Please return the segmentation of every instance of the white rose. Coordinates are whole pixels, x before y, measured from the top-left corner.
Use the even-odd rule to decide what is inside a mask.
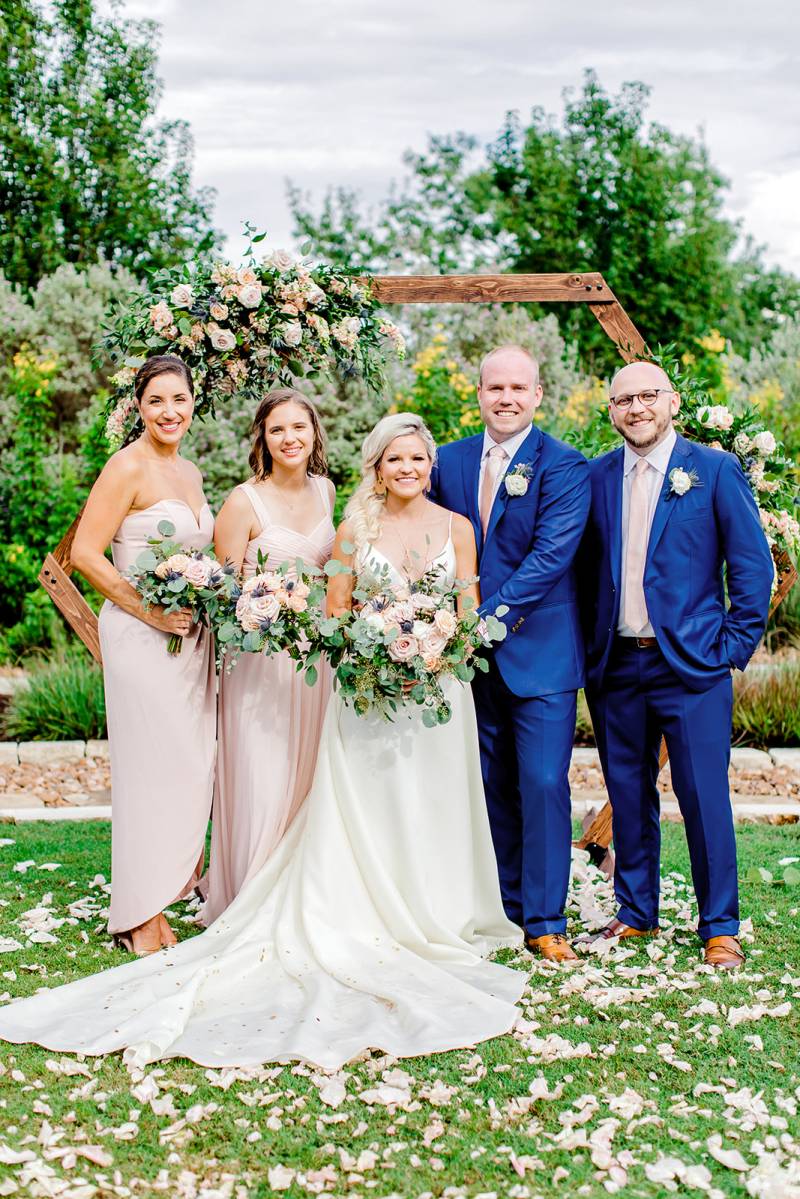
[[[314,282],[310,281],[306,288],[306,300],[309,305],[317,306],[326,301],[326,297],[324,291]]]
[[[190,561],[189,556],[180,552],[170,556],[165,563],[169,572],[180,574],[184,572]]]
[[[448,639],[455,634],[457,627],[457,619],[454,613],[448,609],[442,608],[437,610],[434,615],[433,622],[440,634]]]
[[[173,320],[173,315],[167,304],[163,300],[152,306],[149,313],[150,319],[156,331],[160,331],[172,324]]]
[[[384,632],[385,622],[383,614],[379,612],[372,612],[364,618],[367,625],[372,629],[380,633]]]
[[[434,627],[427,622],[417,620],[413,620],[412,635],[416,638],[421,641],[426,638],[428,631]]]
[[[507,493],[512,497],[516,497],[525,495],[528,489],[528,479],[519,474],[510,473],[505,476],[504,482]]]
[[[756,434],[753,440],[753,446],[760,455],[767,457],[775,453],[777,447],[777,443],[773,434],[769,430],[764,430]]]
[[[691,479],[688,473],[676,467],[670,474],[671,489],[676,495],[681,496],[685,494],[691,489],[692,483]]]
[[[231,331],[219,328],[216,324],[209,324],[207,331],[213,347],[217,350],[222,352],[229,351],[235,348],[236,344],[236,340],[235,336]]]
[[[709,428],[716,428],[722,430],[728,430],[733,424],[734,416],[726,406],[722,405],[715,405],[702,408],[698,413],[698,418],[699,422]]]
[[[237,293],[237,297],[240,303],[245,307],[250,308],[257,308],[261,302],[262,296],[262,289],[260,284],[256,282],[246,284],[240,287]]]
[[[283,341],[290,346],[296,346],[300,345],[303,335],[302,325],[297,321],[292,321],[285,324],[282,329],[281,334]]]
[[[264,264],[282,273],[288,272],[294,264],[294,258],[292,254],[285,250],[280,249],[273,252],[264,259]]]
[[[192,287],[186,284],[179,284],[173,290],[170,297],[172,304],[179,308],[188,308],[192,306],[194,300]]]
[[[747,433],[741,432],[735,436],[733,446],[735,451],[739,454],[745,454],[750,450],[751,446],[750,438]]]

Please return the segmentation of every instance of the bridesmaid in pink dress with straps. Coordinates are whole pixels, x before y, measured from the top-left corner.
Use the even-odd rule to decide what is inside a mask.
[[[243,653],[230,672],[221,674],[218,725],[218,755],[212,822],[211,854],[203,919],[208,925],[218,918],[272,853],[309,791],[314,774],[319,740],[330,690],[330,671],[320,662],[318,682],[310,688],[286,653],[272,657]],[[217,558],[230,560],[247,577],[258,570],[258,552],[271,567],[299,558],[320,567],[330,558],[335,532],[332,518],[335,493],[327,474],[323,434],[316,411],[305,395],[290,389],[278,389],[263,397],[253,422],[252,479],[234,489],[221,510],[214,530]]]
[[[160,606],[144,610],[137,592],[122,574],[158,532],[158,523],[168,519],[175,527],[175,539],[193,548],[207,547],[213,535],[213,515],[205,502],[200,470],[179,455],[180,444],[191,423],[194,401],[191,374],[178,357],[163,355],[149,358],[136,374],[135,389],[143,433],[110,458],[91,491],[70,552],[72,563],[106,599],[99,618],[112,772],[112,869],[109,929],[119,944],[141,956],[176,942],[162,909],[193,891],[202,871],[206,832],[211,804],[215,749],[215,684],[212,645],[208,631],[192,625],[189,609],[167,615]],[[167,654],[168,635],[177,632],[185,638],[180,655]],[[113,565],[104,555],[111,542]]]

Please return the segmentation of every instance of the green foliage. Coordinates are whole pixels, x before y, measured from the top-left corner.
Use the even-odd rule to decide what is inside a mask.
[[[15,691],[3,719],[4,737],[14,740],[61,740],[101,738],[106,736],[105,704],[102,671],[83,650],[60,656],[47,663],[33,667],[29,674],[29,686]]]
[[[63,619],[48,595],[39,585],[34,574],[30,584],[31,589],[21,599],[11,619],[15,621],[7,628],[0,630],[0,663],[14,665],[43,652],[64,652],[73,639]],[[89,598],[96,596],[95,592],[90,592]]]
[[[800,660],[787,659],[773,666],[753,666],[746,673],[734,675],[734,697],[733,738],[735,742],[765,748],[772,746],[795,746],[800,744]]]
[[[30,288],[64,261],[88,265],[100,258],[124,264],[137,275],[193,257],[197,252],[211,249],[219,237],[211,225],[212,191],[192,186],[193,141],[185,121],[157,121],[155,114],[162,87],[156,73],[157,28],[152,21],[130,21],[100,14],[93,0],[62,0],[47,6],[34,0],[6,0],[0,14],[0,169],[4,191],[0,214],[0,257],[9,278]]]
[[[733,257],[741,229],[723,214],[727,181],[715,170],[704,143],[645,120],[649,89],[640,83],[625,83],[617,96],[608,95],[590,70],[579,93],[565,92],[563,117],[559,120],[537,106],[526,124],[510,113],[494,142],[482,153],[476,140],[463,134],[431,138],[426,154],[405,156],[411,175],[401,193],[391,192],[375,214],[360,214],[356,196],[342,191],[328,196],[318,218],[296,188],[289,193],[296,229],[312,243],[316,252],[340,263],[350,259],[371,270],[426,268],[446,272],[480,269],[492,265],[514,272],[601,271],[646,338],[688,344],[715,324],[745,352],[762,343],[784,314],[796,313],[800,304],[800,285],[793,276],[764,267],[759,250],[748,243],[738,259]],[[585,305],[553,305],[564,337],[579,342],[582,358],[594,373],[602,374],[616,366],[616,350]]]

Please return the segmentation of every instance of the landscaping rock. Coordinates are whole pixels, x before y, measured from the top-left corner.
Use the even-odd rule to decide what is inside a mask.
[[[600,767],[600,763],[599,754],[596,748],[592,747],[576,747],[572,749],[571,766]]]
[[[772,769],[773,763],[769,753],[759,749],[737,747],[731,750],[731,767],[735,770],[764,770],[768,771]]]
[[[769,756],[775,765],[800,773],[800,748],[774,748],[769,751]]]
[[[0,741],[0,768],[7,767],[17,766],[19,761],[18,754],[18,746],[16,742]]]
[[[31,742],[20,742],[18,747],[20,763],[42,766],[58,765],[77,762],[85,757],[86,741],[33,741]]]
[[[12,793],[0,794],[0,808],[6,809],[41,808],[45,806],[41,797],[32,792],[26,792],[22,791]]]
[[[109,760],[109,744],[107,740],[87,740],[85,755],[88,759],[96,759]]]

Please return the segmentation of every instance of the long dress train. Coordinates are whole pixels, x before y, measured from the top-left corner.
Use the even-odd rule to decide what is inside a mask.
[[[248,880],[260,869],[275,848],[311,788],[316,762],[316,754],[330,691],[330,670],[325,662],[319,664],[317,684],[310,688],[287,653],[274,656],[243,654],[230,671],[220,677],[217,763],[212,819],[212,836],[206,900],[201,917],[209,925],[227,908]],[[330,558],[335,533],[325,480],[314,478],[320,497],[321,519],[308,536],[274,523],[255,489],[248,484],[241,485],[262,525],[257,536],[248,543],[243,564],[245,578],[258,571],[258,551],[269,568],[300,558],[308,564],[321,566]]]
[[[401,714],[393,723],[356,716],[334,693],[328,707],[311,794],[274,853],[222,916],[205,933],[151,957],[0,1008],[0,1036],[16,1042],[33,1040],[52,1049],[97,1054],[123,1049],[127,1060],[138,1065],[180,1055],[211,1067],[300,1059],[331,1071],[368,1048],[380,1049],[402,1058],[468,1046],[511,1030],[526,974],[484,959],[499,946],[520,944],[521,934],[503,912],[482,786],[474,708],[469,688],[453,682],[448,689],[453,711],[450,723],[427,730],[416,713]],[[451,581],[455,571],[455,554],[451,540],[436,560]]]
[[[167,653],[168,636],[106,600],[99,617],[112,777],[112,856],[109,930],[114,934],[135,928],[193,890],[202,872],[213,788],[216,726],[215,676],[212,642],[209,632],[197,625],[184,639],[180,654]],[[213,536],[213,515],[206,504],[197,518],[184,500],[166,499],[126,516],[111,543],[116,569],[125,572],[148,545],[148,538],[159,538],[158,523],[167,518],[175,527],[174,540],[194,549],[206,548]]]

